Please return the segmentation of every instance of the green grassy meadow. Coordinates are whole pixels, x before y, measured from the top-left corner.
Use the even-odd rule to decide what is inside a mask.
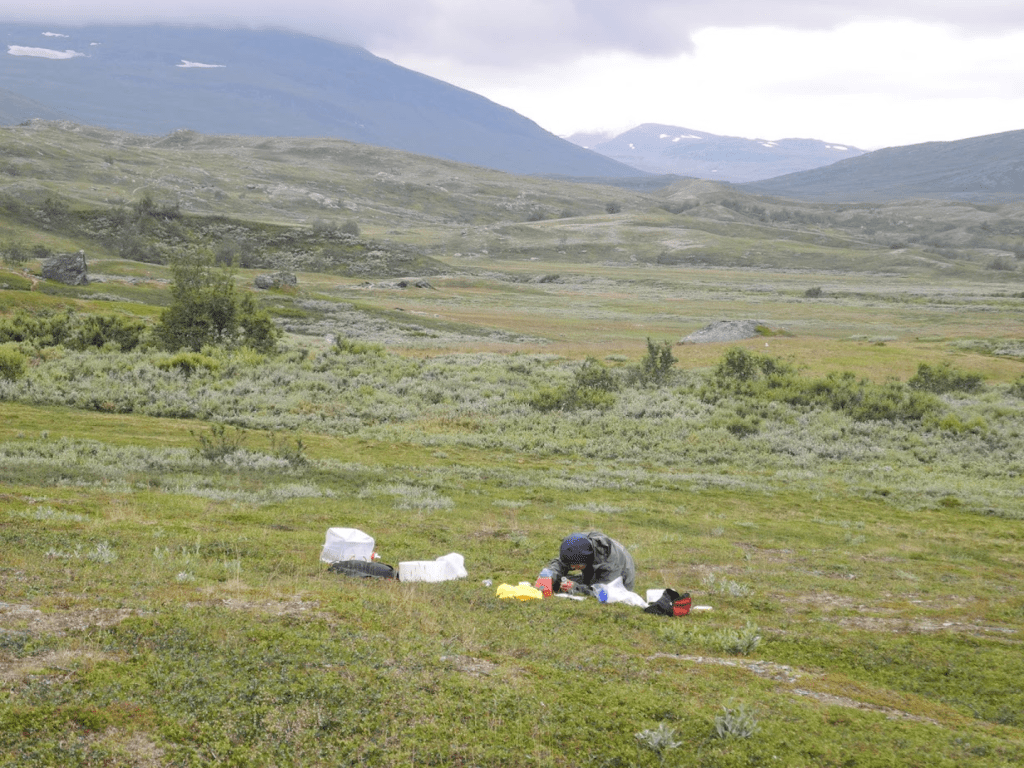
[[[746,196],[719,185],[683,181],[658,194],[511,176],[340,142],[233,139],[182,134],[153,140],[54,124],[0,130],[0,442],[0,766],[814,766],[1012,766],[1024,763],[1024,585],[1024,292],[1022,207],[927,203],[828,207]],[[252,293],[284,334],[272,355],[237,346],[205,347],[189,359],[157,345],[150,333],[171,301],[169,260],[182,253],[233,253],[229,272],[238,292],[250,293],[255,276],[280,268],[295,273],[298,286]],[[673,619],[591,600],[501,601],[497,585],[533,581],[568,532],[599,528],[628,547],[638,565],[637,592],[670,586],[712,609]],[[357,527],[373,536],[384,564],[462,553],[469,578],[436,584],[359,579],[332,573],[318,559],[328,527]],[[148,328],[132,350],[14,335],[30,321],[75,323],[110,314]],[[91,283],[71,287],[40,278],[45,253],[86,249]],[[758,319],[765,334],[731,343],[675,344],[719,319]],[[652,373],[649,343],[664,344],[676,361]],[[149,215],[137,203],[147,190],[164,213]]]

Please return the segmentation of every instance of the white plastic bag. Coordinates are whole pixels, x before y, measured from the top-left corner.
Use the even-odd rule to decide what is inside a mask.
[[[467,577],[468,573],[464,566],[464,559],[462,555],[457,553],[451,553],[431,561],[410,561],[400,562],[398,566],[399,580],[405,582],[438,582]]]
[[[327,530],[325,545],[320,556],[321,561],[329,564],[340,561],[354,560],[371,562],[375,543],[374,538],[360,530],[351,528],[331,528]]]
[[[622,577],[617,577],[613,582],[606,584],[597,584],[593,585],[594,592],[598,597],[601,602],[614,603],[621,602],[638,607],[646,608],[648,604],[646,600],[637,593],[629,591],[624,587]]]

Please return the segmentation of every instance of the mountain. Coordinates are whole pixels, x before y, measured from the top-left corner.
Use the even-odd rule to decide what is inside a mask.
[[[0,125],[16,125],[34,118],[49,120],[69,120],[69,115],[4,89],[0,89]]]
[[[745,191],[797,199],[827,202],[881,202],[920,198],[985,202],[1004,202],[1024,199],[1024,129],[947,142],[933,142],[883,149],[823,168],[791,174],[768,180],[741,185]]]
[[[786,139],[772,141],[725,136],[675,126],[647,123],[611,138],[593,133],[580,133],[567,137],[569,141],[636,168],[657,174],[668,174],[733,182],[748,182],[828,165],[843,159],[865,154],[862,150],[850,146],[811,139]]]
[[[161,135],[183,128],[207,134],[340,138],[520,174],[626,178],[646,175],[633,168],[559,138],[523,116],[471,92],[388,62],[361,48],[283,31],[177,27],[164,25],[61,27],[20,24],[0,26],[0,80],[14,95],[39,103],[39,108],[70,115],[75,122],[145,135]],[[9,122],[25,120],[20,111]]]

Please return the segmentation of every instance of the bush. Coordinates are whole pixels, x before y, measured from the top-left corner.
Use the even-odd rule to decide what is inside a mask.
[[[26,363],[24,355],[11,345],[0,346],[0,377],[8,381],[14,381],[20,378],[24,375],[26,368]]]
[[[70,311],[55,314],[45,313],[38,315],[32,315],[22,310],[11,316],[0,318],[0,343],[9,342],[28,342],[37,347],[55,346],[63,343],[70,338],[73,332],[74,317]]]
[[[618,388],[618,382],[613,374],[598,359],[591,357],[587,357],[575,375],[574,387],[578,389],[589,389],[606,392],[615,392]]]
[[[378,344],[367,342],[361,342],[345,337],[337,337],[333,346],[334,351],[338,353],[345,353],[353,355],[382,354],[384,351],[384,347]]]
[[[660,386],[666,384],[672,372],[672,366],[678,361],[672,353],[672,341],[654,342],[648,337],[646,341],[648,350],[631,377],[642,386]]]
[[[176,260],[173,266],[172,303],[163,313],[156,331],[157,337],[165,348],[172,351],[186,347],[196,352],[208,345],[248,346],[262,353],[274,352],[279,333],[266,312],[260,309],[251,294],[237,296],[231,273],[213,269],[211,256],[188,256]]]
[[[29,251],[22,243],[8,243],[3,248],[3,257],[5,262],[10,266],[19,267],[25,264],[29,256]]]
[[[82,320],[69,339],[68,346],[80,350],[92,347],[101,348],[108,343],[114,343],[122,353],[134,350],[141,342],[147,325],[142,321],[115,315],[87,315]]]
[[[743,348],[733,347],[727,351],[715,369],[713,377],[719,386],[731,391],[742,391],[750,389],[744,385],[760,380],[768,380],[774,386],[778,387],[794,381],[795,370],[791,364],[774,357],[749,352]]]
[[[940,394],[955,392],[975,393],[980,391],[983,386],[983,376],[979,374],[960,371],[952,367],[949,363],[944,362],[936,366],[931,366],[926,363],[919,364],[917,372],[908,382],[909,386],[914,389]]]
[[[142,321],[117,315],[77,315],[69,311],[53,314],[32,315],[22,310],[10,317],[0,318],[0,342],[26,342],[40,348],[62,345],[81,351],[90,348],[100,348],[111,342],[117,345],[122,352],[128,352],[136,348],[141,342],[147,325]]]
[[[224,424],[213,424],[207,433],[201,433],[191,432],[198,442],[197,452],[204,458],[210,461],[222,460],[227,456],[235,453],[240,450],[245,441],[245,434],[236,427],[230,434]]]
[[[607,410],[615,404],[614,392],[618,389],[618,383],[613,374],[599,361],[592,357],[588,357],[577,371],[572,384],[541,388],[529,401],[532,407],[541,411],[590,409]]]
[[[734,708],[722,707],[723,712],[715,717],[714,734],[717,739],[740,738],[748,738],[756,734],[760,728],[757,713],[743,705]]]
[[[1015,381],[1009,388],[1009,394],[1019,398],[1024,399],[1024,375],[1023,375]]]
[[[800,379],[790,363],[769,356],[752,353],[740,348],[733,348],[727,351],[715,369],[711,379],[701,390],[700,396],[704,402],[715,403],[727,396],[751,398],[755,400],[780,402],[803,408],[825,407],[846,414],[859,421],[918,421],[942,408],[940,402],[929,392],[911,390],[895,379],[879,385],[864,379],[857,379],[851,372],[831,373],[821,379]],[[758,422],[740,419],[725,424],[727,429],[738,436],[753,434]]]
[[[169,371],[173,369],[179,370],[187,378],[194,374],[197,370],[203,369],[211,373],[219,369],[220,365],[218,361],[206,355],[195,352],[181,352],[173,356],[157,361],[156,365],[160,370]]]

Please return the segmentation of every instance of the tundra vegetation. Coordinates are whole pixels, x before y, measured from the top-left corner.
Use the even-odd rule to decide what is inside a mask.
[[[71,126],[36,123],[0,132],[7,176],[0,183],[0,524],[0,765],[1001,766],[1024,763],[1024,585],[1024,275],[1015,249],[1024,237],[1024,208],[949,203],[827,206],[744,196],[724,186],[684,181],[656,193],[517,177],[340,142],[185,137],[172,144]],[[670,586],[714,610],[671,619],[594,601],[501,601],[494,587],[533,579],[567,532],[598,527],[628,546],[638,563],[637,591]],[[327,527],[364,529],[387,564],[463,553],[470,578],[439,584],[365,580],[330,573],[318,558]],[[761,320],[760,336],[731,342],[677,345],[679,338],[723,317]],[[87,253],[91,284],[67,287],[38,277],[41,258],[82,249]],[[294,270],[298,286],[255,292],[252,278],[269,268]]]

